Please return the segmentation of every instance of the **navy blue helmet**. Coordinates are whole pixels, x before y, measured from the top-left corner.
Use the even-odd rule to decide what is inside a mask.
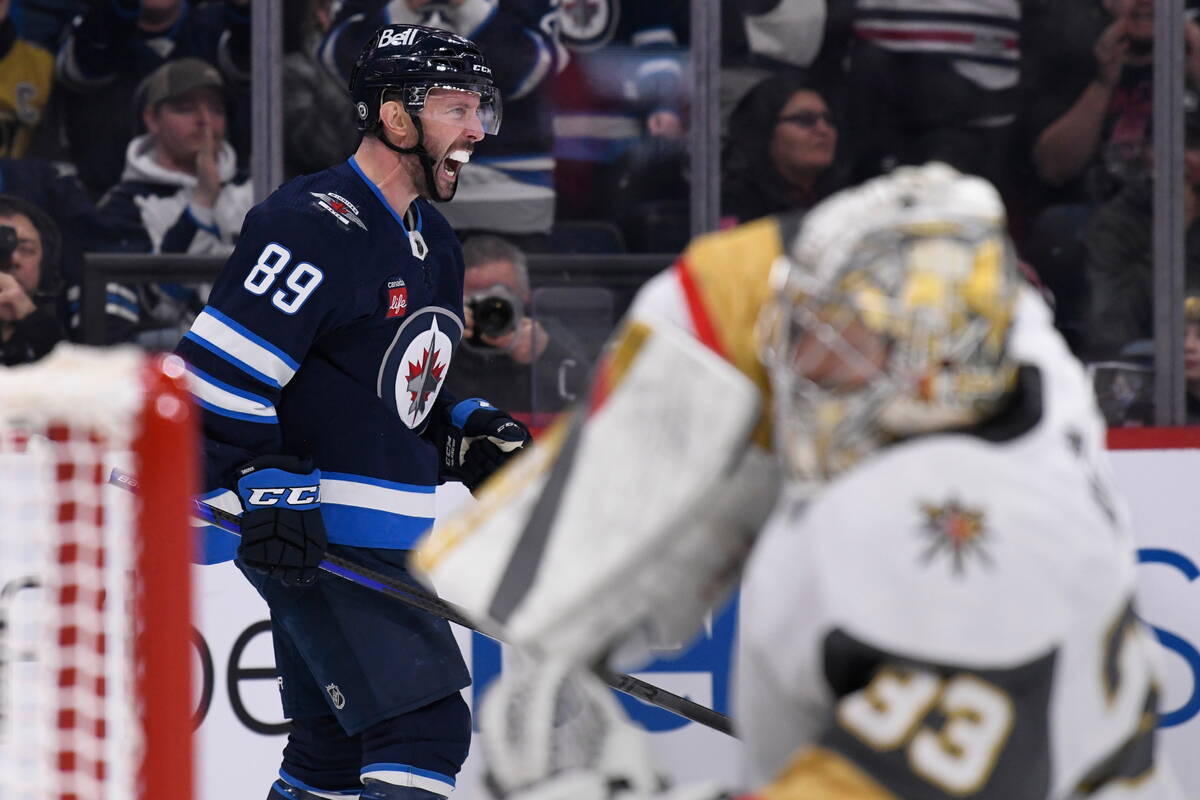
[[[398,24],[381,27],[370,38],[357,59],[350,78],[349,87],[356,110],[358,129],[363,132],[371,131],[378,122],[384,91],[399,91],[401,96],[388,99],[401,99],[409,113],[416,117],[424,106],[426,96],[431,89],[440,88],[464,90],[480,94],[479,117],[485,133],[492,136],[499,130],[501,115],[501,98],[493,80],[492,71],[477,46],[468,39],[444,30],[423,26]]]

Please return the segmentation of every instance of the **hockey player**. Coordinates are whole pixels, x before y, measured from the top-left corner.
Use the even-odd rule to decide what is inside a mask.
[[[833,196],[806,216],[765,219],[696,241],[673,268],[645,286],[598,382],[601,391],[548,468],[541,462],[544,444],[500,475],[482,496],[484,507],[521,502],[531,492],[536,513],[510,519],[519,532],[511,558],[498,529],[439,528],[416,553],[447,598],[468,607],[481,623],[542,659],[540,666],[505,675],[484,700],[480,721],[492,782],[505,797],[531,799],[716,797],[720,792],[695,785],[664,793],[641,745],[607,692],[579,666],[629,645],[629,635],[700,620],[710,588],[737,560],[729,541],[754,541],[742,582],[734,719],[743,740],[748,784],[761,800],[1061,800],[1082,795],[1124,800],[1179,797],[1156,746],[1157,648],[1133,614],[1135,559],[1128,523],[1108,481],[1102,424],[1084,373],[1051,326],[1048,308],[1020,279],[999,196],[989,183],[937,164],[904,169]],[[697,435],[720,425],[699,398],[674,391],[690,375],[662,367],[673,349],[687,353],[697,339],[737,369],[724,371],[687,356],[721,406],[741,414],[738,394],[722,384],[755,386],[766,410],[736,474],[718,474],[651,543],[613,536],[610,549],[637,546],[639,556],[596,578],[612,558],[598,550],[572,565],[570,538],[590,501],[610,528],[618,517],[602,488],[572,493],[571,476],[589,471],[588,457],[615,454],[614,444],[589,440],[589,429],[620,413],[625,384],[633,382],[640,408],[655,406],[646,381],[661,373],[657,394],[680,402],[673,417],[648,423],[680,435],[694,415]],[[748,490],[770,483],[761,445],[772,444],[788,481],[757,541],[763,501]],[[649,427],[633,432],[619,456],[629,471],[666,440]],[[658,513],[659,497],[622,497],[640,515]],[[687,483],[694,467],[683,461],[661,485]],[[549,472],[544,484],[530,479],[529,462]],[[569,611],[558,625],[549,602]]]
[[[193,392],[203,409],[209,501],[243,513],[236,562],[270,606],[284,712],[293,722],[271,798],[359,797],[372,800],[425,800],[449,795],[470,743],[469,713],[460,692],[470,678],[447,623],[346,582],[317,578],[317,567],[327,550],[405,582],[405,552],[434,518],[434,487],[446,479],[474,486],[528,440],[526,428],[480,399],[456,401],[440,390],[463,327],[463,260],[453,231],[426,198],[448,200],[475,145],[500,125],[500,100],[486,62],[470,40],[428,27],[393,25],[376,30],[361,53],[350,83],[363,141],[348,162],[285,184],[248,214],[235,250],[178,351],[188,362]]]

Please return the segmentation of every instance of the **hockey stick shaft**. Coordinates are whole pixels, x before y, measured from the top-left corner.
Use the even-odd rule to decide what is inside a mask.
[[[494,639],[493,635],[481,630],[456,606],[430,593],[422,587],[398,583],[395,579],[338,556],[327,553],[319,568],[348,581],[389,596],[399,601]],[[717,711],[629,675],[615,672],[599,667],[595,671],[610,687],[637,699],[728,735],[735,736],[730,719]],[[238,516],[199,500],[192,500],[193,513],[201,519],[225,531],[241,536],[240,520]],[[113,467],[108,482],[132,492],[137,491],[137,480],[129,473]]]

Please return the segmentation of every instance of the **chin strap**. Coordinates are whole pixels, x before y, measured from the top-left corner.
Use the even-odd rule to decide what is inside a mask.
[[[415,146],[408,148],[402,148],[387,140],[382,123],[377,123],[374,130],[374,135],[387,147],[397,153],[404,155],[417,155],[427,182],[427,187],[434,200],[445,202],[452,199],[457,188],[457,182],[449,197],[441,198],[437,193],[437,185],[434,174],[434,161],[424,146],[424,133],[419,117],[411,114],[409,115],[418,133],[418,139]]]

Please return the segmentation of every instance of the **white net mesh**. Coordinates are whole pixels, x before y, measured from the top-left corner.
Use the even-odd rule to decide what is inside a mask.
[[[127,461],[140,403],[142,358],[135,350],[98,354],[68,346],[38,365],[0,370],[0,797],[4,800],[124,800],[134,797],[140,740],[133,686],[136,675],[133,658],[133,536],[129,501],[106,483],[108,471],[117,461]]]

